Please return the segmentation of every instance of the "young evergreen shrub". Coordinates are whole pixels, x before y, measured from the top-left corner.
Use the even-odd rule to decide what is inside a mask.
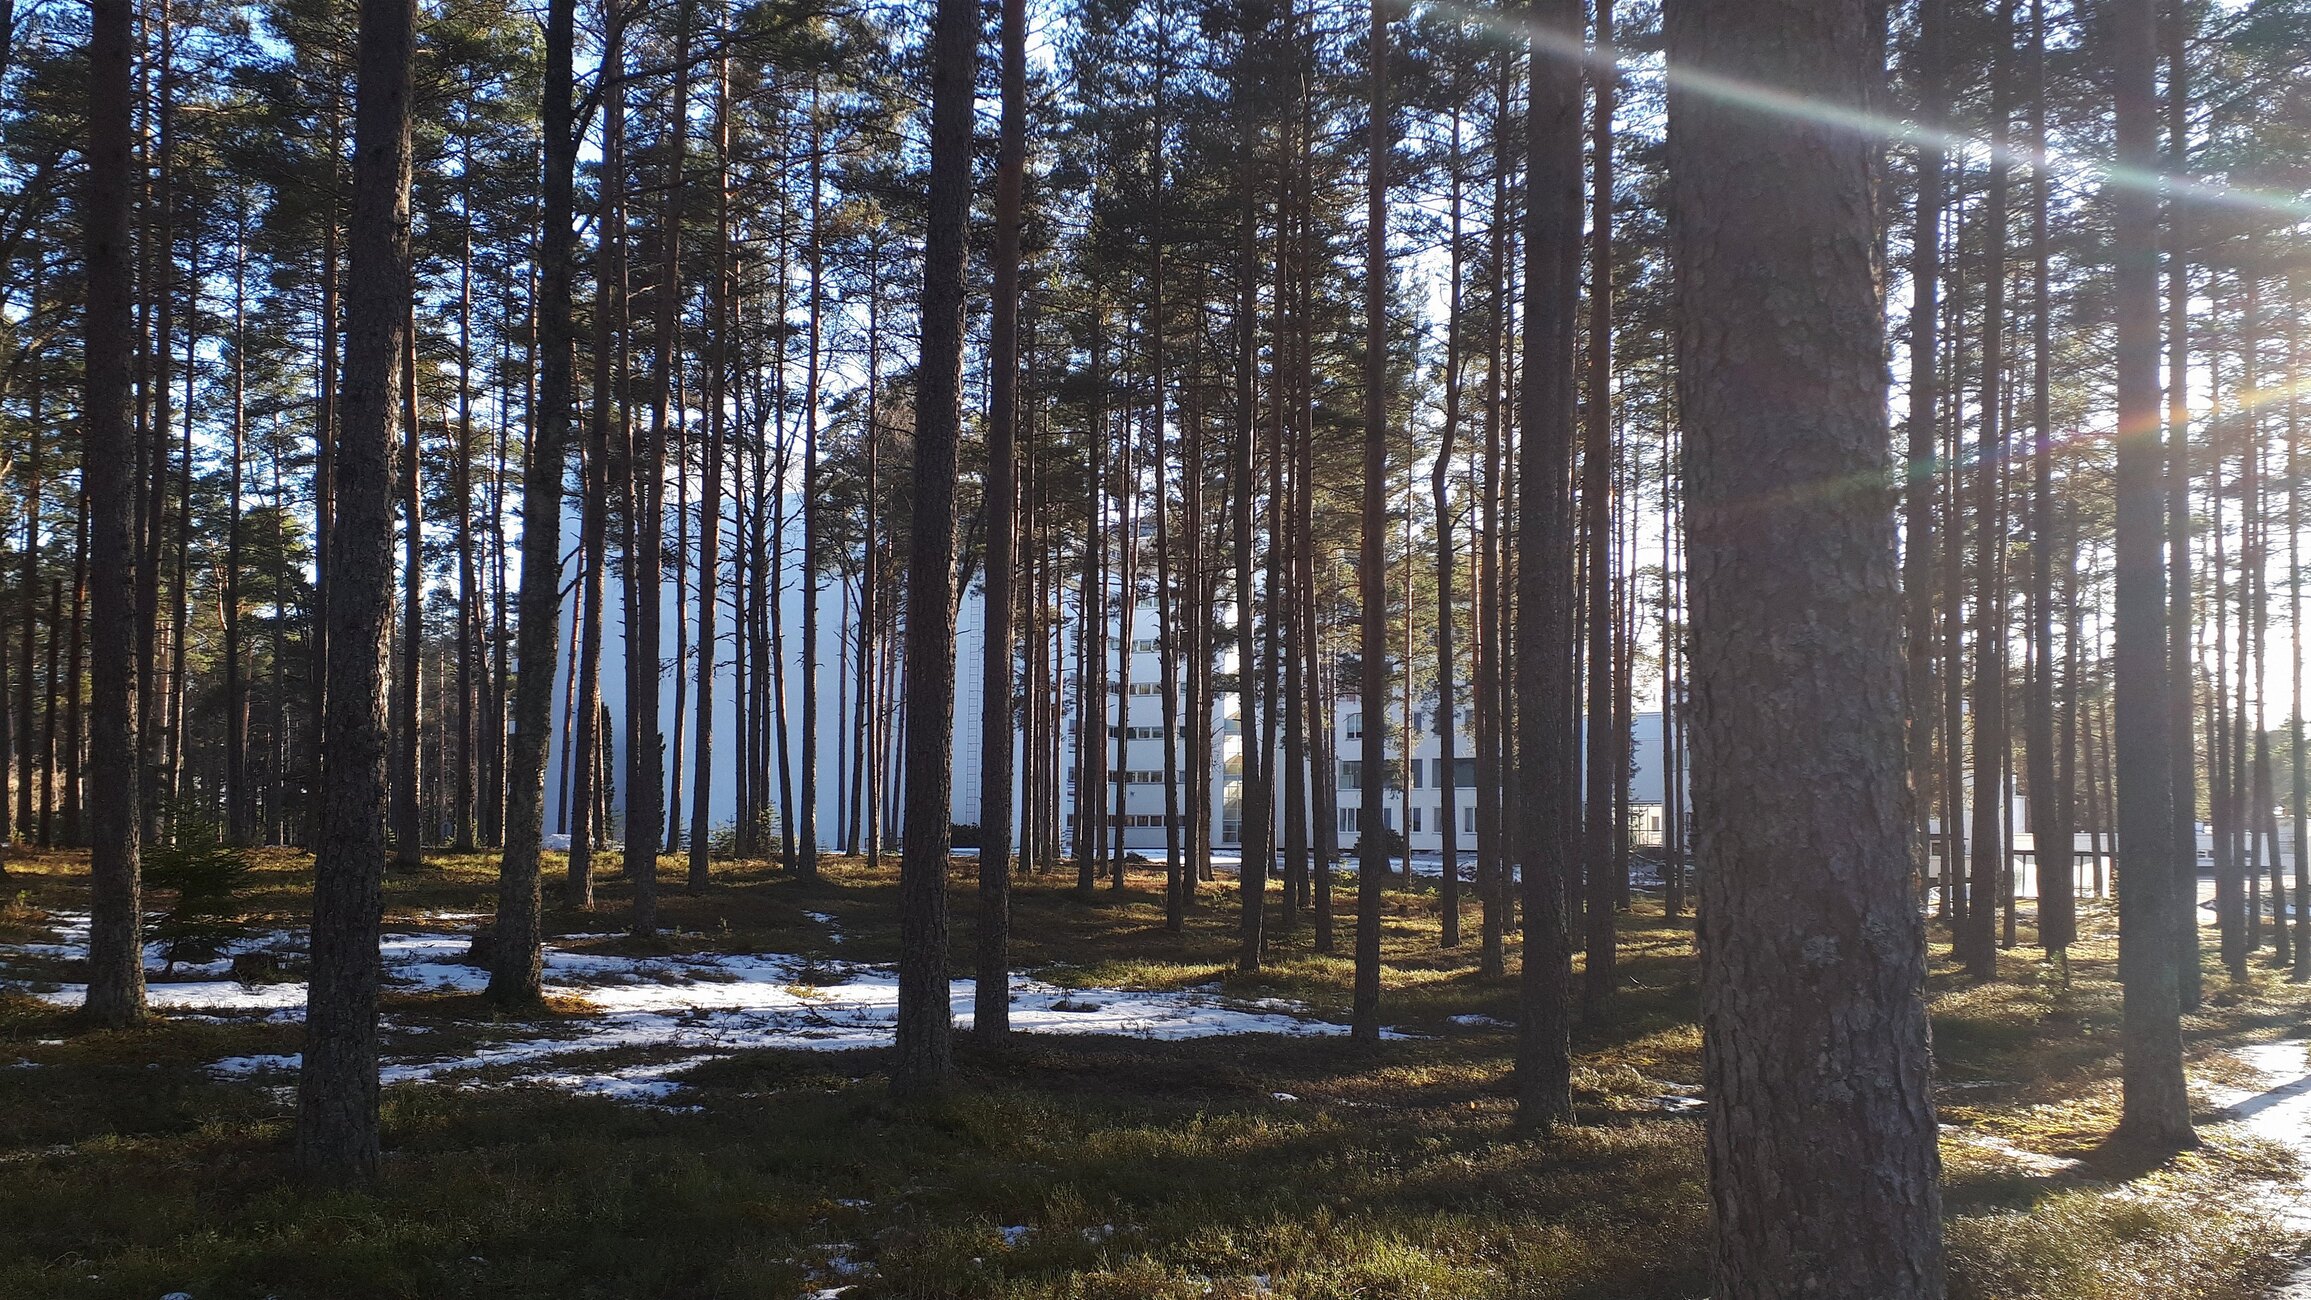
[[[172,840],[147,852],[142,868],[148,887],[173,895],[170,906],[148,925],[148,938],[161,945],[164,961],[172,968],[177,962],[214,960],[231,942],[248,934],[249,926],[241,919],[245,908],[244,894],[252,870],[247,852],[226,843],[220,826],[206,822],[180,825]]]

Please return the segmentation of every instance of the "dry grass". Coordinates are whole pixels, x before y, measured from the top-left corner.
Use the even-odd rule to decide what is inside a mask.
[[[398,1297],[790,1297],[849,1279],[853,1297],[1570,1297],[1681,1300],[1704,1293],[1706,1208],[1698,1121],[1662,1107],[1701,1079],[1691,935],[1645,898],[1623,924],[1623,988],[1614,1018],[1577,1034],[1581,1128],[1540,1142],[1511,1127],[1509,1030],[1515,1006],[1514,982],[1482,979],[1470,946],[1438,951],[1433,893],[1389,894],[1385,1020],[1419,1036],[1362,1052],[1342,1040],[1244,1038],[1175,1043],[1031,1038],[994,1052],[963,1044],[959,1094],[927,1109],[894,1106],[882,1085],[880,1053],[756,1052],[696,1067],[682,1112],[651,1111],[531,1089],[395,1088],[387,1096],[388,1171],[373,1189],[323,1193],[287,1177],[288,1099],[277,1089],[215,1080],[200,1067],[226,1054],[296,1050],[297,1027],[167,1020],[130,1033],[84,1033],[29,999],[0,999],[0,1068],[0,1122],[0,1297]],[[1999,983],[1975,988],[1938,963],[1933,983],[1955,1295],[1971,1297],[2249,1300],[2295,1248],[2243,1187],[2296,1172],[2281,1152],[2219,1134],[2198,1153],[2158,1163],[2106,1146],[2116,1095],[2117,1003],[2107,911],[2090,906],[2066,985],[2021,948],[2005,955]],[[1336,1016],[1347,1006],[1348,962],[1312,952],[1305,922],[1258,976],[1235,975],[1233,898],[1210,891],[1182,935],[1163,930],[1160,877],[1135,872],[1126,889],[1077,898],[1069,879],[1025,882],[1014,908],[1019,962],[1069,982],[1172,988],[1219,980],[1231,994],[1298,998]],[[895,953],[893,875],[836,859],[809,885],[758,865],[722,870],[711,890],[688,896],[668,858],[662,947],[756,949],[878,961]],[[2188,1026],[2194,1062],[2213,1075],[2227,1046],[2303,1032],[2306,992],[2261,972],[2242,990],[2209,976],[2209,1007]],[[494,862],[466,856],[388,881],[388,925],[488,909]],[[82,907],[83,863],[68,855],[30,855],[0,891],[0,941],[33,937],[43,911]],[[278,852],[261,859],[255,904],[265,919],[293,924],[305,906],[310,860]],[[399,999],[435,1043],[488,1033],[495,1014],[468,998]],[[598,914],[549,909],[549,934],[599,934],[617,927],[624,887],[604,879]],[[969,960],[968,866],[955,874],[955,963]],[[873,1273],[840,1277],[829,1256],[872,1263]],[[837,946],[810,911],[837,917]]]

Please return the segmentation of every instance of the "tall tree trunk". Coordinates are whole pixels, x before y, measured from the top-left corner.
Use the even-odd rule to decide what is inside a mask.
[[[901,945],[893,1087],[900,1095],[924,1095],[944,1089],[951,1074],[951,1013],[946,968],[948,919],[946,899],[955,657],[952,629],[952,565],[957,443],[960,429],[966,239],[971,189],[972,101],[977,59],[977,7],[968,0],[937,0],[931,39],[931,108],[929,206],[921,302],[921,342],[906,630],[906,801],[900,887]]]
[[[1946,157],[1941,135],[1931,127],[1947,114],[1947,94],[1943,81],[1943,29],[1947,20],[1947,0],[1919,0],[1915,77],[1918,83],[1918,115],[1930,128],[1921,134],[1917,160],[1918,188],[1912,232],[1909,368],[1904,513],[1903,586],[1907,600],[1905,689],[1918,864],[1922,876],[1938,844],[1955,845],[1957,828],[1944,823],[1938,836],[1926,834],[1931,817],[1935,699],[1934,516],[1941,472],[1937,463],[1941,292],[1941,233],[1946,191]],[[1938,851],[1944,874],[1941,893],[1946,907],[1955,855],[1946,847]]]
[[[820,558],[820,509],[818,501],[818,431],[823,302],[824,238],[821,226],[824,138],[815,79],[811,99],[811,158],[809,166],[810,207],[807,261],[809,280],[808,327],[805,386],[802,494],[803,536],[801,578],[803,584],[801,737],[802,763],[799,804],[795,812],[798,836],[798,875],[814,880],[818,873],[818,729]]]
[[[384,870],[387,724],[381,668],[391,630],[394,422],[410,296],[411,73],[416,5],[413,0],[362,0],[359,23],[359,73],[345,375],[336,451],[338,507],[329,605],[328,762],[316,870],[305,1047],[299,1081],[296,1149],[299,1166],[331,1178],[369,1178],[379,1164],[378,943]]]
[[[424,619],[424,579],[421,482],[422,464],[420,429],[415,405],[415,306],[407,306],[401,342],[403,352],[399,380],[402,396],[403,443],[399,476],[403,525],[402,582],[396,689],[391,814],[392,865],[398,870],[415,870],[421,863],[423,833],[421,806],[421,690]]]
[[[1009,944],[1013,817],[1013,666],[1016,644],[1011,577],[1017,549],[1016,435],[1018,411],[1020,260],[1026,117],[1024,0],[1003,0],[1001,36],[1001,115],[992,275],[991,406],[985,468],[986,497],[985,632],[981,665],[982,711],[979,798],[981,830],[973,1029],[981,1042],[998,1043],[1009,1033]],[[1100,797],[1096,788],[1078,779],[1078,810]],[[1121,712],[1128,723],[1129,699],[1124,699]]]
[[[593,861],[597,843],[590,811],[596,801],[596,756],[602,747],[600,672],[604,632],[603,611],[612,443],[626,440],[624,397],[626,301],[625,228],[625,84],[623,70],[624,23],[620,11],[613,7],[607,22],[599,83],[603,94],[602,154],[595,262],[596,292],[593,328],[592,405],[580,461],[580,552],[573,660],[574,736],[565,739],[564,766],[577,754],[572,800],[582,813],[570,832],[565,888],[566,905],[584,910],[593,908]]]
[[[2168,683],[2166,574],[2162,567],[2164,488],[2159,445],[2157,196],[2139,186],[2112,185],[2118,411],[2116,518],[2116,641],[2114,654],[2116,798],[2120,860],[2120,975],[2123,991],[2123,1110],[2120,1132],[2153,1147],[2188,1146],[2195,1142],[2182,1063],[2179,977],[2171,879],[2178,867],[2169,746],[2173,738]],[[2119,163],[2148,170],[2156,168],[2155,0],[2116,0],[2111,15],[2110,55]]]
[[[1236,668],[1241,768],[1238,822],[1240,847],[1239,888],[1241,905],[1237,970],[1256,971],[1261,966],[1267,884],[1275,860],[1270,836],[1273,820],[1264,777],[1264,757],[1258,751],[1254,577],[1258,358],[1257,341],[1259,268],[1257,130],[1254,82],[1260,52],[1253,25],[1245,24],[1235,56],[1233,106],[1238,119],[1237,178],[1236,430],[1232,451]],[[1385,78],[1376,57],[1375,90],[1375,139],[1385,143]],[[1385,173],[1373,182],[1376,193],[1384,182]],[[1364,1000],[1360,973],[1357,1001]]]
[[[1438,755],[1435,784],[1439,792],[1441,948],[1458,948],[1461,939],[1460,892],[1457,834],[1458,761],[1455,740],[1458,704],[1454,680],[1454,576],[1456,558],[1449,477],[1456,449],[1461,397],[1463,244],[1462,239],[1462,125],[1456,71],[1448,163],[1448,298],[1442,422],[1437,453],[1430,479],[1435,532],[1437,713]]]
[[[718,232],[710,291],[709,373],[707,379],[707,428],[699,522],[696,699],[694,786],[689,814],[688,885],[694,892],[707,886],[712,843],[711,800],[720,569],[720,541],[730,348],[734,327],[732,300],[733,280],[730,201],[731,107],[730,64],[726,53],[717,65],[716,152],[716,208]]]
[[[49,787],[44,776],[48,763],[45,748],[36,750],[34,738],[34,680],[37,613],[42,584],[39,571],[44,483],[43,478],[43,385],[37,372],[27,382],[28,417],[24,465],[24,539],[21,550],[22,565],[18,596],[19,626],[14,749],[23,765],[18,779],[16,821],[21,832],[30,836],[33,825],[33,790],[37,781],[42,792],[43,812],[39,842],[46,848],[48,835],[45,807]],[[31,316],[38,317],[42,308],[42,260],[35,257],[29,298]],[[49,624],[51,707],[55,692],[53,664],[57,625],[52,611]],[[6,876],[5,847],[0,845],[0,876]],[[54,709],[49,709],[51,744]],[[43,754],[39,763],[34,760],[35,752]],[[0,44],[9,38],[0,33]]]
[[[2301,297],[2297,271],[2291,262],[2287,280],[2285,421],[2287,496],[2287,576],[2290,659],[2289,769],[2291,777],[2290,802],[2293,824],[2293,911],[2295,928],[2291,982],[2311,983],[2311,774],[2303,760],[2305,691],[2304,686],[2305,639],[2302,628],[2302,592],[2301,535],[2303,523],[2301,408]]]
[[[2006,525],[2005,467],[2009,430],[2003,425],[2009,175],[2005,145],[2009,132],[2009,72],[2014,0],[1999,0],[1992,37],[1991,154],[1985,224],[1984,317],[1981,342],[1980,425],[1975,461],[1975,654],[1970,706],[1973,784],[1970,907],[1957,947],[1970,975],[1977,980],[1996,979],[1995,901],[2011,857],[2005,834],[2007,803],[2003,795],[2009,747],[2006,719],[2007,679],[2007,625],[2002,560]]]
[[[1386,589],[1387,427],[1387,164],[1392,144],[1388,86],[1388,17],[1385,0],[1372,0],[1370,10],[1364,321],[1362,504],[1358,573],[1361,620],[1359,643],[1361,724],[1358,901],[1354,953],[1352,1039],[1371,1045],[1379,1040],[1382,902],[1389,855],[1382,822],[1385,785],[1387,593]]]
[[[2190,485],[2191,463],[2188,404],[2191,207],[2179,193],[2169,197],[2167,223],[2167,361],[2164,507],[2168,742],[2166,754],[2171,792],[2171,842],[2163,842],[2172,859],[2165,904],[2144,917],[2143,926],[2165,926],[2175,950],[2179,1006],[2188,1013],[2200,1005],[2197,838],[2198,773],[2196,764]],[[2165,36],[2167,67],[2166,129],[2168,170],[2175,176],[2188,175],[2190,80],[2186,53],[2192,26],[2183,0],[2166,0]],[[2147,159],[2157,155],[2155,117],[2142,126],[2148,134],[2140,145]],[[2146,382],[2156,383],[2156,356]]]
[[[1581,499],[1587,558],[1588,671],[1583,859],[1586,885],[1585,958],[1582,1003],[1584,1017],[1594,1023],[1608,1014],[1615,977],[1615,916],[1621,885],[1613,860],[1618,821],[1616,808],[1623,737],[1615,732],[1618,668],[1612,590],[1614,439],[1612,399],[1614,116],[1618,66],[1608,63],[1591,73],[1595,88],[1591,192],[1589,301]],[[1599,48],[1612,48],[1613,0],[1596,0],[1595,39]]]
[[[1667,162],[1692,567],[1693,739],[1712,1219],[1712,1293],[1723,1300],[1804,1295],[1940,1298],[1944,1291],[1936,1134],[1924,1005],[1925,938],[1909,883],[1896,544],[1888,502],[1877,494],[1807,495],[1809,483],[1884,481],[1891,467],[1874,197],[1878,147],[1868,137],[1671,89]],[[1864,0],[1834,0],[1767,11],[1738,0],[1680,0],[1667,13],[1668,59],[1733,83],[1802,86],[1826,104],[1859,111],[1883,93],[1883,29]]]
[[[224,829],[227,843],[246,846],[252,839],[247,791],[247,686],[243,669],[240,605],[242,502],[246,432],[246,286],[247,252],[245,225],[236,249],[233,342],[232,411],[229,448],[227,534],[221,597],[223,654],[220,668],[225,680]]]
[[[1508,269],[1509,175],[1513,162],[1504,144],[1509,128],[1510,56],[1499,55],[1494,90],[1492,193],[1488,217],[1489,297],[1484,445],[1476,582],[1477,591],[1474,669],[1477,809],[1477,882],[1480,899],[1480,972],[1490,980],[1505,975],[1505,934],[1508,924],[1510,857],[1504,833],[1503,794],[1508,765],[1502,761],[1508,740],[1500,710],[1509,648],[1501,635],[1505,603],[1501,591],[1505,368],[1510,275]]]
[[[573,64],[575,0],[548,0],[543,103],[543,200],[540,211],[540,279],[534,311],[537,320],[539,389],[523,476],[521,567],[512,727],[506,759],[507,805],[489,997],[504,1006],[537,1002],[541,984],[539,855],[542,844],[544,777],[560,631],[561,511],[565,453],[574,402],[572,292],[574,274],[574,177],[577,149]],[[591,831],[589,811],[581,808],[571,843]]]
[[[2055,716],[2058,669],[2055,636],[2055,560],[2061,543],[2054,499],[2051,400],[2051,308],[2049,224],[2049,179],[2041,169],[2032,176],[2032,460],[2033,478],[2031,631],[2034,667],[2027,710],[2029,795],[2037,885],[2039,939],[2043,949],[2059,959],[2076,936],[2073,834],[2067,784],[2059,780]],[[2031,143],[2042,154],[2045,149],[2045,0],[2032,0],[2029,54]]]
[[[1576,0],[1551,0],[1536,13],[1526,138],[1528,202],[1524,238],[1526,308],[1521,399],[1517,585],[1515,798],[1525,917],[1517,1075],[1519,1120],[1527,1128],[1543,1131],[1571,1120],[1569,1015],[1571,986],[1568,892],[1578,866],[1575,836],[1579,823],[1575,646],[1575,521],[1571,496],[1576,435],[1573,319],[1577,301],[1581,216],[1581,9]]]
[[[89,51],[89,113],[83,226],[86,292],[82,465],[88,523],[85,554],[101,574],[116,575],[135,571],[132,397],[133,339],[131,242],[132,6],[129,0],[92,0]],[[115,580],[99,583],[90,600],[91,919],[85,1018],[93,1024],[120,1028],[142,1022],[145,1012],[140,909],[140,781],[135,669],[138,615],[134,587]]]
[[[652,935],[657,927],[657,862],[665,820],[665,752],[659,695],[662,630],[662,546],[666,457],[674,378],[683,358],[680,335],[682,318],[681,233],[693,67],[691,53],[696,0],[680,0],[675,13],[674,81],[667,126],[667,187],[661,221],[659,277],[654,287],[656,316],[652,407],[646,446],[635,447],[626,479],[626,516],[632,539],[626,555],[629,591],[626,655],[628,676],[624,869],[634,894],[628,927],[637,935]]]

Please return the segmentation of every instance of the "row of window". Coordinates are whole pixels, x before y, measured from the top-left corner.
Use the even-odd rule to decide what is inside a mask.
[[[1417,789],[1442,786],[1446,760],[1440,757],[1435,759],[1412,759],[1410,771],[1412,788]],[[1476,758],[1463,756],[1453,760],[1456,787],[1471,789],[1476,788]],[[1341,789],[1357,789],[1361,787],[1361,762],[1357,760],[1343,760],[1340,765]],[[1400,769],[1394,759],[1385,762],[1382,781],[1384,785],[1398,785]]]
[[[1409,811],[1409,834],[1422,834],[1427,826],[1442,826],[1437,817],[1442,810],[1415,805]],[[1357,833],[1361,826],[1361,808],[1347,807],[1339,809],[1340,829],[1343,833]],[[1461,810],[1461,832],[1474,835],[1475,808],[1464,806]],[[1383,825],[1394,830],[1396,823],[1393,808],[1383,808]]]

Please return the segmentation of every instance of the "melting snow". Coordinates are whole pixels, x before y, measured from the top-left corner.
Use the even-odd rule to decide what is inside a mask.
[[[386,1084],[444,1079],[476,1084],[475,1071],[498,1071],[501,1082],[522,1083],[640,1103],[661,1104],[681,1086],[671,1077],[704,1061],[757,1048],[836,1050],[888,1046],[897,1015],[897,976],[888,968],[769,954],[700,953],[644,958],[577,951],[549,943],[542,955],[546,994],[588,1004],[596,1015],[538,1026],[539,1032],[447,1055],[391,1046],[380,1074]],[[1274,999],[1238,1004],[1206,991],[1159,992],[1113,988],[1067,989],[1026,977],[1014,977],[1012,1023],[1019,1031],[1182,1039],[1257,1033],[1309,1036],[1345,1034],[1345,1026],[1305,1018],[1301,1005]],[[381,936],[380,953],[388,988],[427,992],[479,992],[488,974],[465,962],[469,934],[395,931]],[[152,1005],[181,1013],[292,1022],[302,1019],[306,992],[303,982],[245,985],[231,979],[203,979],[150,983]],[[223,1078],[250,1078],[294,1070],[298,1056],[270,1054],[226,1058],[209,1067]],[[69,923],[60,944],[0,946],[0,954],[80,956]],[[950,986],[951,1005],[958,1027],[970,1024],[974,982],[960,979]],[[84,985],[39,985],[33,994],[56,1005],[77,1005],[86,997]],[[247,948],[292,951],[302,947],[302,935],[278,932],[248,941]],[[609,1064],[599,1057],[613,1051],[657,1053],[649,1062]],[[387,1028],[397,1036],[417,1030],[387,1017]]]

